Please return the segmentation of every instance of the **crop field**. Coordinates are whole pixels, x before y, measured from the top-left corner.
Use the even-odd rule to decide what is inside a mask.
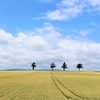
[[[100,73],[98,72],[70,72],[64,71],[66,72],[60,71],[0,71],[0,100],[100,100]]]

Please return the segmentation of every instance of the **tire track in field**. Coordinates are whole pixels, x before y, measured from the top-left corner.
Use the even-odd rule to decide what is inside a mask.
[[[59,82],[58,83],[62,85],[64,88],[77,97],[81,99],[92,99],[94,98],[84,97],[83,97],[77,94],[71,90],[62,83],[56,78],[52,72],[51,71],[52,78],[53,76],[55,80]],[[65,93],[65,95],[66,95],[66,94]],[[71,96],[71,98],[72,98],[72,97]]]
[[[59,87],[55,81],[53,75],[51,73],[51,77],[54,83],[57,88],[63,95],[64,96],[68,99],[72,99],[72,97],[70,97],[63,92]]]

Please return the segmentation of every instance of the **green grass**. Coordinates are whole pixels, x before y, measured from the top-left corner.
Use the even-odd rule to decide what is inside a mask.
[[[68,72],[52,71],[54,72],[46,71],[0,71],[0,100],[100,100],[100,73],[96,72]]]

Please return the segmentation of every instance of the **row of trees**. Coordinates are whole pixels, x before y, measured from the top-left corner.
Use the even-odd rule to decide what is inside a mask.
[[[64,72],[66,68],[67,69],[68,69],[67,64],[64,62],[62,66],[60,67],[63,68]],[[79,72],[81,68],[82,70],[83,66],[80,62],[79,64],[77,64],[76,68],[80,69],[79,70]],[[57,67],[56,66],[53,62],[50,66],[50,67],[52,70],[53,72],[53,68]],[[33,62],[31,66],[33,69],[33,71],[36,66],[35,62]]]

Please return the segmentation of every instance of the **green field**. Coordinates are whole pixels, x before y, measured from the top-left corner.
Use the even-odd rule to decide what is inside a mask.
[[[60,71],[52,71],[54,72],[48,71],[0,71],[0,100],[100,100],[100,73],[98,72],[70,72],[64,71],[66,72]]]

